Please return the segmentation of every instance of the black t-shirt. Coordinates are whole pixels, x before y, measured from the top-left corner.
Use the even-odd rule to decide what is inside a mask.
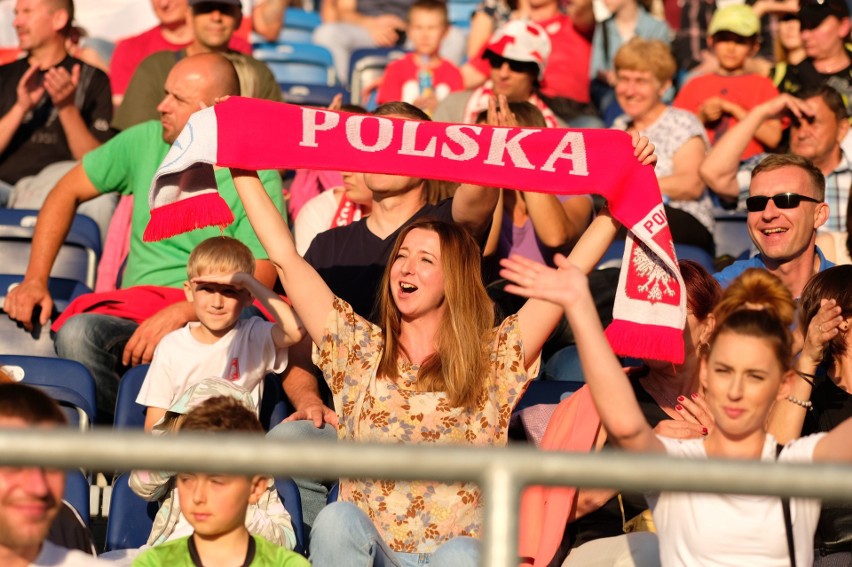
[[[778,86],[780,92],[789,93],[795,95],[803,89],[809,87],[816,87],[825,84],[829,85],[842,95],[848,111],[852,112],[852,65],[834,73],[826,74],[818,72],[809,57],[796,65],[788,66],[787,71]],[[852,61],[852,52],[847,50],[847,54]]]
[[[347,226],[334,228],[319,234],[315,237],[304,257],[306,261],[314,267],[335,295],[348,302],[357,314],[377,322],[378,310],[374,309],[377,301],[377,292],[392,249],[401,230],[419,218],[429,217],[453,223],[451,198],[434,205],[426,204],[398,229],[383,240],[368,230],[366,217]]]
[[[802,434],[803,436],[819,432],[827,432],[852,416],[852,395],[838,387],[831,379],[825,378],[816,386],[811,395],[812,411],[807,412]],[[822,507],[816,534],[816,548],[827,547],[829,551],[835,551],[840,546],[847,551],[852,550],[852,503],[823,501]]]
[[[622,500],[624,507],[623,518],[617,496],[610,499],[600,508],[567,525],[560,547],[548,566],[560,566],[572,549],[590,541],[624,534],[623,527],[624,519],[630,520],[648,507],[644,495],[633,493],[622,493]],[[631,373],[630,381],[642,412],[651,427],[655,427],[660,421],[672,419],[640,384],[639,379],[647,373],[647,369],[643,368]],[[603,446],[611,447],[608,438]]]
[[[56,110],[47,92],[41,100],[24,119],[5,150],[0,155],[0,180],[13,184],[23,177],[36,174],[52,163],[74,159]],[[111,90],[108,77],[100,70],[90,66],[75,58],[67,56],[58,65],[71,72],[75,64],[80,64],[80,77],[74,102],[93,136],[101,142],[107,141],[111,136],[110,125],[112,114]],[[0,66],[0,116],[5,115],[17,102],[17,85],[29,67],[29,61],[25,58]]]

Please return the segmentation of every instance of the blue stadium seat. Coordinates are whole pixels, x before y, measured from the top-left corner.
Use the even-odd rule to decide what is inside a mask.
[[[73,279],[86,284],[90,289],[94,288],[97,265],[102,250],[99,231],[96,223],[90,218],[83,215],[75,215],[71,228],[58,254],[50,275],[54,277]],[[3,273],[24,275],[29,259],[31,241],[38,214],[37,210],[0,209],[0,263]]]
[[[328,492],[327,497],[327,504],[329,504],[337,501],[339,496],[339,482],[335,482],[331,487]]]
[[[714,237],[717,256],[729,255],[735,258],[739,258],[750,251],[753,245],[748,230],[746,212],[730,211],[714,209],[715,224]]]
[[[277,478],[275,481],[275,486],[281,500],[290,515],[296,538],[296,546],[294,550],[302,554],[306,553],[305,545],[303,516],[300,495],[298,487],[292,479],[288,478]]]
[[[308,43],[290,43],[276,44],[262,44],[254,48],[254,57],[265,63],[271,70],[277,82],[310,85],[321,85],[334,86],[337,82],[334,69],[332,55],[325,47]]]
[[[155,502],[147,502],[134,493],[128,485],[129,473],[124,473],[117,477],[113,483],[106,532],[105,551],[109,551],[125,549],[136,549],[147,543],[159,505]]]
[[[136,403],[136,400],[150,365],[139,365],[129,369],[122,377],[119,384],[114,417],[114,427],[118,429],[144,429],[146,407]]]
[[[87,524],[90,522],[91,515],[90,510],[90,486],[87,478],[79,469],[74,469],[66,472],[65,489],[64,498],[78,513]]]
[[[530,382],[528,387],[518,402],[513,412],[514,413],[528,407],[540,404],[558,404],[565,394],[569,394],[574,392],[584,385],[584,382],[553,380],[535,380]]]
[[[94,420],[96,410],[95,383],[87,368],[78,362],[65,359],[15,355],[0,355],[0,365],[12,369],[13,376],[22,383],[38,387],[44,387],[46,392],[65,398],[56,400],[61,404],[71,404],[78,409],[81,427],[87,428]]]
[[[313,30],[321,24],[321,19],[318,13],[304,10],[300,8],[287,8],[284,17],[284,24],[278,38],[278,43],[290,43],[294,42],[311,43],[312,39]]]
[[[365,106],[367,101],[363,100],[362,93],[365,87],[373,83],[383,75],[386,67],[392,61],[404,55],[405,51],[398,48],[366,48],[353,51],[350,59],[349,82],[352,104]]]
[[[451,25],[457,27],[464,29],[469,29],[470,27],[472,16],[479,4],[479,1],[463,0],[449,0],[447,3],[448,14]]]
[[[690,245],[675,243],[675,252],[678,259],[689,259],[697,262],[707,269],[711,273],[715,272],[713,257],[703,249],[699,247]],[[597,269],[609,268],[613,267],[620,268],[621,266],[626,241],[622,240],[616,240],[610,245],[597,267]]]
[[[343,98],[342,104],[349,104],[349,93],[343,88],[339,86],[315,85],[306,85],[298,83],[293,83],[284,82],[279,83],[284,101],[292,104],[296,104],[305,106],[328,107],[337,94],[341,94]]]

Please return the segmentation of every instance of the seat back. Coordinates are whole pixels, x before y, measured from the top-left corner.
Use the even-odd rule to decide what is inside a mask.
[[[471,21],[473,15],[476,10],[479,3],[477,1],[463,0],[449,0],[447,3],[448,16],[451,25],[457,27],[464,29],[470,29]]]
[[[129,473],[124,473],[116,478],[112,487],[106,533],[105,551],[110,551],[124,549],[136,549],[146,544],[152,528],[154,519],[158,510],[158,503],[145,501],[131,490],[128,483]]]
[[[85,522],[89,525],[91,516],[90,509],[90,497],[91,491],[88,479],[79,469],[74,469],[66,472],[64,499],[74,508]]]
[[[140,391],[150,365],[139,365],[129,369],[122,377],[119,384],[114,417],[114,427],[118,429],[139,429],[144,428],[145,421],[146,407],[137,403],[136,400]]]
[[[327,48],[309,43],[280,43],[276,44],[261,44],[254,49],[255,58],[265,63],[271,70],[277,82],[282,82],[309,85],[322,85],[333,86],[337,83],[335,74],[332,55]]]
[[[271,373],[266,375],[264,379],[263,392],[260,402],[259,415],[259,419],[266,431],[269,431],[286,418],[293,411],[284,393],[280,376]]]
[[[362,93],[365,87],[383,76],[386,67],[389,63],[405,54],[403,50],[396,48],[365,48],[355,50],[352,54],[350,60],[349,80],[351,96],[351,103],[364,106],[367,101],[363,100]]]
[[[279,86],[282,92],[282,96],[285,102],[295,104],[306,106],[327,107],[331,104],[335,96],[339,94],[343,97],[342,104],[349,104],[349,93],[343,88],[338,86],[318,85],[308,85],[299,83],[287,82],[280,82]]]
[[[278,43],[293,42],[308,43],[312,42],[313,30],[321,24],[321,19],[318,13],[309,11],[299,8],[287,8],[284,15],[284,23],[277,39]]]
[[[85,427],[94,422],[96,407],[96,390],[94,380],[86,367],[78,362],[66,359],[19,355],[0,355],[0,365],[11,371],[14,378],[22,383],[42,388],[50,395],[54,396],[60,404],[71,405],[81,410],[81,427]]]
[[[275,478],[275,487],[284,506],[290,515],[291,520],[296,538],[296,546],[293,550],[303,554],[305,553],[305,545],[303,515],[299,490],[297,485],[291,478]]]
[[[96,223],[90,218],[83,215],[75,215],[71,228],[58,254],[51,271],[51,276],[76,280],[82,282],[91,289],[94,288],[97,265],[101,252],[100,234]],[[24,275],[29,261],[31,242],[38,214],[37,210],[24,210],[0,209],[0,264],[4,273]]]

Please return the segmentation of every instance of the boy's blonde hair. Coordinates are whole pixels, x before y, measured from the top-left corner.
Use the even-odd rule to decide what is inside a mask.
[[[442,0],[416,0],[410,7],[408,13],[408,19],[410,23],[412,13],[418,10],[439,12],[443,17],[445,26],[449,26],[449,16],[446,2]]]
[[[617,52],[614,59],[614,67],[617,73],[619,70],[638,71],[650,71],[663,85],[673,79],[677,66],[668,44],[660,40],[652,39],[644,39],[640,37],[634,37],[620,48]]]
[[[253,275],[255,268],[255,259],[250,249],[243,243],[231,237],[225,236],[216,236],[208,239],[200,243],[192,252],[189,257],[187,267],[187,275],[190,280],[204,273],[210,274],[215,273],[236,273],[241,272]]]

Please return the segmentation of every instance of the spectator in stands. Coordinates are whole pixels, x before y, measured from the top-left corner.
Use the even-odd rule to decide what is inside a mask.
[[[285,11],[289,3],[289,0],[247,0],[251,8],[250,13],[251,29],[260,36],[263,40],[271,42],[277,41],[279,34],[284,26]]]
[[[754,170],[746,203],[748,210],[748,227],[751,238],[760,253],[750,259],[740,260],[714,275],[724,288],[745,270],[752,267],[763,268],[778,277],[794,298],[798,298],[808,280],[815,274],[832,266],[815,245],[816,230],[825,223],[829,214],[829,206],[824,202],[825,190],[825,179],[819,169],[807,158],[789,154],[767,156]]]
[[[522,565],[562,565],[566,567],[609,567],[613,565],[631,565],[639,567],[659,567],[659,550],[656,536],[646,531],[625,534],[625,525],[647,514],[647,505],[642,495],[609,489],[578,489],[574,496],[559,489],[544,489],[541,500],[534,494],[525,495],[520,520]],[[701,265],[688,260],[680,260],[679,266],[687,294],[687,318],[683,332],[685,352],[684,361],[681,365],[644,359],[642,366],[627,369],[627,374],[645,419],[657,434],[679,439],[702,438],[713,427],[699,383],[700,359],[715,325],[713,310],[721,296],[721,287]],[[612,446],[593,406],[587,387],[561,402],[553,412],[540,448],[545,451],[593,451]],[[567,508],[563,526],[544,521],[549,511],[559,507]]]
[[[304,557],[284,547],[285,543],[291,550],[295,543],[295,537],[288,514],[281,503],[271,478],[260,475],[251,476],[182,472],[176,474],[145,471],[133,471],[130,483],[135,492],[143,492],[147,499],[156,499],[156,495],[168,493],[168,498],[158,512],[151,537],[154,547],[137,556],[132,565],[142,567],[221,564],[296,567],[306,567],[310,565]],[[264,431],[251,404],[251,398],[247,392],[227,382],[215,381],[212,385],[202,382],[195,387],[170,416],[171,426],[179,428],[179,432],[207,433],[240,432],[262,435]]]
[[[453,63],[440,57],[439,52],[441,43],[449,28],[449,23],[446,4],[443,0],[416,0],[409,10],[408,17],[407,35],[413,47],[413,51],[390,63],[384,73],[377,95],[377,103],[382,104],[388,102],[401,101],[411,104],[431,114],[439,102],[452,92],[463,90],[463,84],[460,71]]]
[[[747,303],[716,325],[701,369],[701,382],[715,426],[704,438],[681,440],[658,436],[648,424],[620,364],[606,340],[584,274],[566,261],[557,263],[559,270],[538,265],[533,272],[524,262],[507,262],[503,274],[518,284],[510,290],[526,297],[548,299],[562,305],[574,330],[591,396],[610,440],[626,451],[696,458],[729,458],[787,462],[852,462],[852,420],[847,420],[828,433],[807,436],[782,446],[765,429],[773,404],[805,402],[790,397],[792,352],[791,319],[782,319],[780,311],[793,311],[794,301],[779,280],[764,270],[755,270],[754,286],[762,291],[771,286],[778,292],[764,295],[760,305]],[[779,498],[660,492],[646,495],[659,539],[661,565],[749,564],[778,565],[789,563],[811,565],[814,555],[814,536],[820,509],[820,500],[793,498],[784,505]],[[787,505],[791,511],[781,513]]]
[[[115,192],[135,195],[130,250],[121,290],[113,292],[108,303],[118,308],[109,315],[89,312],[68,318],[72,312],[93,310],[103,295],[93,294],[82,297],[65,312],[67,322],[56,334],[56,348],[60,356],[80,361],[89,368],[96,380],[100,420],[110,420],[120,377],[129,366],[149,362],[161,337],[196,318],[191,304],[184,299],[182,289],[188,257],[193,248],[204,239],[221,234],[220,229],[212,228],[156,242],[142,242],[142,235],[150,217],[147,198],[154,174],[191,114],[219,97],[239,94],[238,79],[232,65],[220,55],[206,53],[183,58],[170,72],[165,86],[166,94],[159,106],[161,118],[158,122],[146,122],[123,133],[89,155],[63,178],[50,194],[41,211],[36,226],[29,266],[23,282],[7,295],[4,310],[14,319],[31,328],[34,307],[41,307],[40,324],[46,324],[53,308],[53,300],[47,288],[49,274],[77,204],[105,193]],[[216,173],[216,180],[236,219],[223,233],[245,242],[258,259],[255,277],[271,288],[275,280],[275,274],[253,232],[247,224],[226,170]],[[260,174],[279,213],[283,214],[280,176],[273,170]],[[140,301],[137,293],[149,291],[153,294]]]
[[[551,46],[540,78],[540,91],[549,107],[561,118],[573,127],[599,127],[603,125],[590,104],[590,70],[591,44],[595,26],[591,0],[578,0],[570,3],[566,14],[559,0],[530,0],[525,6],[528,11],[525,17],[545,31]],[[489,66],[491,62],[484,54],[486,49],[502,54],[504,47],[499,45],[495,49],[486,44],[481,52],[461,67],[466,88],[474,88],[483,84],[491,73]],[[493,35],[488,44],[493,44],[497,38]]]
[[[829,231],[818,234],[816,241],[816,245],[823,251],[826,258],[831,262],[835,264],[852,264],[852,241],[849,236],[852,232],[852,210],[847,207],[845,228],[842,232],[838,231]]]
[[[193,41],[193,30],[189,18],[188,0],[151,0],[153,11],[160,24],[138,35],[118,41],[113,54],[109,71],[114,106],[118,107],[121,103],[132,76],[139,64],[147,57],[158,51],[177,51],[189,47]],[[247,55],[251,55],[251,44],[238,37],[232,37],[228,43],[230,49]],[[269,4],[274,4],[276,0],[271,0]]]
[[[614,121],[614,128],[648,137],[655,145],[659,159],[655,171],[663,197],[674,242],[698,246],[714,257],[715,249],[713,238],[714,220],[711,200],[697,171],[709,145],[704,127],[692,113],[665,105],[662,98],[671,84],[676,64],[667,44],[658,40],[648,40],[636,37],[622,46],[615,57],[616,97],[625,114]]]
[[[406,21],[408,10],[415,0],[331,0],[322,4],[323,23],[314,31],[313,42],[329,49],[333,57],[338,80],[345,85],[349,83],[350,57],[356,49],[383,47],[403,47],[406,43]],[[451,61],[459,63],[464,50],[462,33],[455,28],[450,28],[448,34],[442,43],[441,54]]]
[[[471,60],[479,56],[493,33],[512,19],[521,19],[526,15],[524,10],[516,0],[481,0],[472,13],[467,41],[466,59]]]
[[[0,563],[6,567],[25,567],[31,565],[70,565],[82,567],[106,564],[79,550],[73,550],[58,546],[49,539],[48,534],[52,525],[62,511],[65,480],[65,474],[62,470],[34,467],[0,467]],[[1,383],[0,388],[0,429],[49,428],[66,425],[66,419],[58,405],[46,395],[34,388],[16,383]]]
[[[294,239],[300,255],[304,255],[317,234],[336,227],[348,225],[369,214],[372,207],[372,193],[366,184],[363,173],[343,172],[342,177],[343,185],[328,189],[307,202],[302,209],[294,224]]]
[[[496,262],[512,254],[516,254],[553,266],[553,256],[557,253],[568,254],[587,228],[593,217],[593,202],[589,195],[577,195],[571,196],[509,190],[500,190],[500,196],[484,251],[487,261],[484,276],[487,284],[497,277]],[[518,127],[547,128],[544,117],[538,109],[528,102],[510,102],[507,127]],[[487,116],[482,112],[476,122],[482,124],[486,122]]]
[[[608,0],[603,3],[611,13],[610,17],[597,24],[593,38],[590,71],[592,101],[608,125],[612,121],[606,119],[614,112],[620,113],[614,96],[615,74],[613,61],[615,54],[623,43],[635,36],[669,42],[671,34],[668,24],[650,15],[651,0]]]
[[[16,6],[15,28],[18,34],[21,49],[27,53],[26,57],[0,67],[0,206],[38,209],[56,181],[87,153],[109,139],[112,110],[109,81],[104,73],[68,55],[65,42],[72,25],[74,6],[72,0],[18,0]],[[105,232],[115,204],[112,199],[102,199],[87,206],[85,212],[97,220]]]
[[[699,173],[709,188],[724,200],[737,202],[739,207],[743,209],[753,171],[766,155],[760,154],[741,164],[739,157],[762,124],[770,118],[786,118],[791,121],[789,152],[807,158],[822,172],[826,180],[826,201],[832,211],[823,230],[840,231],[844,225],[850,187],[852,183],[852,162],[841,144],[849,130],[848,115],[842,97],[829,85],[801,90],[797,98],[785,93],[755,107],[714,146],[700,167]]]
[[[506,444],[507,415],[525,387],[541,346],[560,318],[560,313],[532,300],[493,331],[494,314],[476,266],[481,253],[474,237],[452,222],[421,218],[399,231],[379,289],[382,326],[372,324],[332,291],[321,276],[297,254],[286,224],[272,217],[256,177],[247,172],[235,172],[235,183],[251,221],[277,267],[283,286],[320,352],[317,359],[334,396],[339,415],[341,439],[418,443],[458,443],[499,446]],[[430,565],[475,565],[479,549],[472,539],[480,533],[478,492],[470,485],[425,482],[378,483],[370,480],[343,481],[338,502],[326,507],[317,518],[311,541],[311,558],[314,566],[369,565],[417,561],[417,554],[430,554]],[[590,270],[611,240],[611,223],[604,217],[599,229],[590,232],[589,246],[574,257]],[[390,181],[407,179],[386,176],[382,189],[391,190]],[[414,415],[419,424],[415,432],[406,426]],[[410,508],[414,501],[422,501],[423,505]]]
[[[708,44],[718,62],[718,69],[716,73],[701,75],[687,82],[680,91],[672,105],[696,114],[705,126],[711,145],[722,136],[757,105],[778,96],[778,92],[769,78],[746,72],[745,65],[748,58],[756,54],[758,48],[760,21],[749,5],[730,5],[716,11],[710,23]],[[745,160],[755,155],[775,148],[781,140],[782,127],[780,119],[770,118],[762,123],[739,159]]]
[[[807,57],[800,34],[801,29],[797,13],[781,14],[778,20],[778,29],[775,41],[775,63],[768,74],[777,88],[787,73],[787,67],[799,64]]]
[[[831,268],[814,276],[804,289],[800,304],[800,328],[806,330],[804,348],[794,364],[798,377],[793,379],[790,397],[803,403],[778,403],[770,417],[769,430],[782,443],[809,434],[831,430],[837,424],[852,416],[852,373],[849,368],[852,363],[852,340],[849,333],[852,314],[852,266],[845,265]],[[848,503],[824,503],[821,512],[816,534],[815,567],[827,567],[852,562],[852,534],[848,528],[852,519],[852,510]]]
[[[190,254],[187,267],[187,281],[183,283],[187,298],[192,304],[197,320],[163,337],[155,353],[136,402],[147,407],[145,429],[150,431],[187,388],[206,378],[219,377],[252,392],[259,408],[259,386],[267,373],[283,373],[287,363],[287,347],[300,341],[303,336],[300,323],[287,303],[252,276],[255,270],[255,260],[250,248],[234,238],[222,236],[203,241]],[[274,324],[259,317],[241,318],[242,311],[251,304],[254,298],[273,316]]]
[[[238,72],[249,73],[254,76],[249,81],[245,76],[240,77],[241,85],[255,82],[258,86],[257,97],[281,102],[281,91],[268,67],[252,57],[233,52],[227,46],[241,18],[240,0],[189,0],[194,40],[189,46],[176,52],[164,51],[152,54],[143,60],[136,69],[127,88],[124,99],[115,116],[113,126],[119,130],[124,130],[139,123],[157,118],[157,103],[162,99],[162,87],[169,72],[179,60],[189,55],[208,52],[224,54],[233,59]]]
[[[798,95],[804,89],[828,84],[842,95],[847,102],[847,113],[852,113],[849,99],[852,94],[852,53],[846,45],[850,32],[850,17],[849,8],[845,0],[802,0],[798,18],[801,26],[801,38],[807,57],[798,64],[788,66],[786,74],[779,84],[779,91]]]
[[[539,87],[546,68],[551,49],[550,41],[542,28],[530,22],[517,20],[511,22],[496,32],[489,42],[483,56],[490,64],[490,79],[477,89],[453,93],[443,100],[436,109],[434,116],[435,121],[474,123],[480,111],[487,110],[490,98],[499,95],[505,96],[508,102],[519,102],[528,101],[541,110],[549,127],[568,125],[550,109],[539,95]]]

